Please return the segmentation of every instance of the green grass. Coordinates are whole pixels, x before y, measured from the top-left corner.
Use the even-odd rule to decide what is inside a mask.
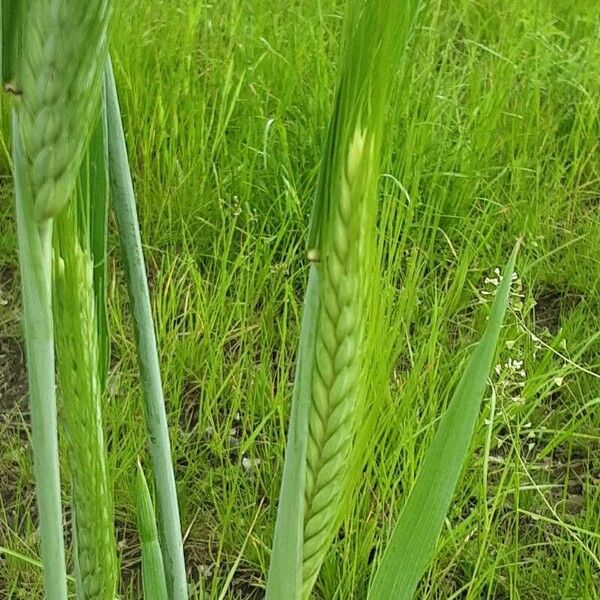
[[[492,284],[484,283],[505,261],[518,235],[525,237],[517,268],[524,298],[514,297],[497,362],[523,360],[523,369],[502,366],[486,396],[469,461],[440,539],[437,556],[421,584],[418,599],[594,599],[600,597],[600,400],[598,318],[600,311],[600,169],[597,158],[600,129],[600,9],[594,0],[432,1],[422,16],[420,32],[390,106],[381,191],[382,266],[386,321],[379,351],[381,379],[387,381],[370,413],[377,423],[357,499],[323,567],[315,592],[319,600],[365,599],[370,569],[393,525],[474,342],[481,336]],[[177,7],[160,0],[120,0],[113,29],[113,55],[136,186],[160,348],[192,589],[212,599],[262,598],[279,487],[306,268],[304,246],[318,158],[332,107],[342,3],[328,0],[281,3],[233,0],[219,6],[183,0]],[[0,188],[0,541],[0,589],[11,598],[41,598],[42,585],[23,381],[16,373],[22,340],[18,319],[14,226],[6,158],[2,150]],[[139,546],[135,521],[136,460],[145,447],[141,392],[122,270],[114,237],[110,245],[110,316],[113,327],[113,351],[106,417],[121,564],[125,574],[123,598],[140,598]]]

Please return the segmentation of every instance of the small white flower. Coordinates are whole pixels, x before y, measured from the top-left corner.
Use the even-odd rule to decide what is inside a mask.
[[[199,565],[198,569],[201,576],[206,579],[211,577],[213,572],[214,566],[215,565],[207,564],[205,565]]]
[[[259,466],[261,463],[261,459],[257,458],[251,458],[244,456],[242,459],[242,465],[245,470],[248,471]]]

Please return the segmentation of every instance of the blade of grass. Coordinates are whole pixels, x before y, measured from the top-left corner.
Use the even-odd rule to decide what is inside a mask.
[[[474,350],[430,445],[413,487],[398,520],[370,587],[368,600],[410,600],[431,558],[467,455],[494,356],[510,294],[511,279],[519,245],[517,243],[505,268],[502,281],[498,288],[484,334]]]
[[[106,256],[107,250],[108,215],[109,201],[108,190],[109,186],[108,175],[108,149],[106,112],[103,108],[100,112],[100,117],[93,132],[87,154],[87,168],[82,170],[85,179],[82,184],[93,201],[89,203],[89,226],[90,251],[93,261],[93,282],[96,314],[97,336],[98,347],[97,351],[98,361],[98,370],[101,392],[105,390],[110,358],[110,342],[106,304],[107,264]]]
[[[263,504],[261,500],[257,511],[248,531],[241,546],[238,551],[237,555],[230,568],[217,600],[226,600],[229,591],[229,587],[235,576],[238,571],[238,568],[244,554],[248,542],[254,530],[257,521],[262,512]]]
[[[0,61],[1,65],[0,74],[3,83],[11,81],[15,75],[15,62],[20,42],[20,36],[18,30],[20,22],[20,15],[23,3],[19,0],[0,0]]]
[[[158,538],[155,515],[149,488],[141,465],[138,460],[137,469],[137,514],[138,528],[141,542],[143,594],[146,600],[167,600],[168,598],[162,554]]]
[[[23,325],[25,337],[31,414],[31,429],[36,489],[40,526],[41,550],[46,594],[49,599],[66,600],[67,595],[58,449],[55,385],[54,336],[51,294],[51,255],[52,225],[49,221],[38,227],[34,214],[33,199],[28,186],[26,174],[27,165],[21,150],[18,117],[13,110],[12,132],[17,227],[23,310]]]
[[[112,66],[108,60],[105,76],[109,155],[110,183],[121,244],[131,304],[141,377],[144,392],[146,423],[150,456],[157,489],[157,506],[159,529],[169,596],[170,600],[181,600],[187,598],[187,588],[179,512],[172,462],[167,421],[156,340],[135,200],[116,87]]]
[[[18,561],[20,561],[35,568],[37,570],[43,570],[43,564],[38,560],[8,547],[4,546],[0,546],[0,553],[3,555],[8,556]],[[67,575],[67,580],[71,582],[75,582],[75,577]]]
[[[266,596],[268,600],[277,600],[285,598],[292,600],[299,598],[302,587],[302,557],[304,514],[303,508],[306,467],[306,454],[308,431],[308,418],[311,401],[311,387],[306,383],[310,381],[314,352],[316,324],[321,286],[317,269],[311,265],[308,284],[305,296],[295,382],[293,393],[292,408],[281,489],[277,513],[277,521],[272,548],[272,555],[267,582]]]

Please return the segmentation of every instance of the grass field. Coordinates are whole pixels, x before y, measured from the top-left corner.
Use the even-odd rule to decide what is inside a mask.
[[[596,0],[431,0],[422,12],[389,108],[381,182],[380,247],[383,287],[377,366],[376,399],[370,410],[371,441],[355,500],[322,570],[314,595],[320,600],[365,599],[368,579],[474,342],[480,337],[500,269],[518,238],[523,237],[511,307],[468,462],[431,565],[416,597],[434,600],[592,600],[600,597],[600,9]],[[228,0],[222,3],[119,0],[112,32],[112,49],[136,186],[166,392],[192,597],[247,600],[263,598],[282,467],[302,298],[306,277],[305,241],[320,152],[332,106],[343,2],[331,0]],[[0,598],[42,598],[16,265],[16,244],[4,98],[0,206]],[[141,598],[134,490],[136,459],[144,453],[145,435],[133,337],[116,237],[110,238],[110,313],[112,332],[112,366],[105,414],[125,599]]]

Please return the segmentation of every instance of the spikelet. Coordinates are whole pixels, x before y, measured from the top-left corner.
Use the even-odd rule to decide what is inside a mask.
[[[89,254],[82,249],[72,228],[73,210],[69,209],[60,216],[58,227],[60,256],[55,259],[55,313],[59,384],[63,401],[62,412],[72,484],[72,501],[74,506],[77,559],[81,597],[87,600],[113,600],[116,586],[116,565],[115,542],[111,495],[109,489],[101,413],[101,390],[98,372],[97,335],[92,276],[92,263]]]
[[[18,110],[20,119],[22,146],[29,169],[29,176],[37,220],[42,221],[56,216],[68,201],[88,142],[99,103],[101,80],[107,52],[107,30],[111,2],[107,0],[29,0],[26,7],[21,51],[16,72],[16,84],[19,90]]]
[[[364,289],[364,273],[366,266],[365,238],[372,235],[369,221],[365,219],[365,202],[374,203],[368,192],[370,187],[373,155],[371,143],[366,131],[357,128],[351,136],[346,161],[338,177],[339,184],[333,188],[328,234],[323,236],[321,261],[322,293],[318,317],[312,378],[312,403],[309,414],[309,430],[305,500],[303,561],[303,597],[308,599],[328,547],[335,533],[345,479],[345,470],[355,430],[353,417],[358,400],[364,393],[362,386],[366,296]]]

